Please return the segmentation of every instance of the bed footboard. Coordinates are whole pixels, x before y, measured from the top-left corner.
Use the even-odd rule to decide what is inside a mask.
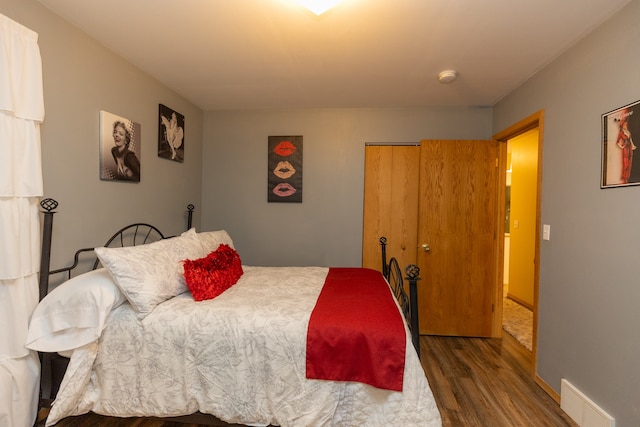
[[[407,294],[404,284],[403,275],[397,259],[393,256],[387,263],[386,248],[387,241],[386,237],[381,237],[379,241],[381,246],[382,260],[382,273],[389,283],[403,313],[411,332],[412,341],[419,358],[420,356],[419,325],[418,308],[418,291],[417,286],[419,279],[420,268],[414,264],[408,265],[405,270],[406,278],[409,285],[409,294]]]

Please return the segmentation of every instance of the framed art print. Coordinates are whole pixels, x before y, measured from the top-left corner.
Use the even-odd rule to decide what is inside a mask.
[[[105,111],[100,111],[100,180],[112,181],[140,182],[141,125],[131,120]]]
[[[602,115],[602,165],[601,188],[605,188],[640,185],[640,150],[637,146],[640,142],[640,100]],[[638,142],[634,141],[634,137],[638,137]]]
[[[159,104],[158,139],[158,157],[164,158],[178,162],[184,162],[184,136],[185,116],[164,105]]]
[[[303,136],[268,136],[268,189],[267,194],[268,202],[295,203],[302,203],[302,182]]]

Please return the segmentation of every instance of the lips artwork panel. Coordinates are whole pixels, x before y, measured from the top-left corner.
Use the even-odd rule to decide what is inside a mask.
[[[303,136],[268,136],[268,202],[302,203],[302,177],[303,143]]]

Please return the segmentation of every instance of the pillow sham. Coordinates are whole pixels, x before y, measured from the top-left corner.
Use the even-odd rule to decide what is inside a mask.
[[[61,284],[51,291],[36,307],[31,318],[26,341],[26,347],[33,350],[47,352],[62,352],[75,349],[98,339],[105,325],[105,321],[112,309],[118,307],[127,300],[105,268],[100,268],[77,276]]]
[[[195,301],[200,301],[215,298],[236,283],[243,273],[240,257],[236,251],[227,244],[220,244],[216,250],[209,253],[206,257],[193,260],[186,260],[183,262],[184,270],[184,275],[187,286],[191,292]]]
[[[213,251],[215,251],[221,244],[225,244],[234,249],[234,245],[232,240],[229,234],[224,230],[218,230],[216,231],[210,231],[197,233],[199,239],[202,245],[203,249],[202,257],[204,257]]]
[[[139,319],[144,319],[158,304],[184,292],[188,290],[183,277],[181,261],[201,256],[202,246],[196,235],[195,228],[188,231],[179,236],[147,244],[128,247],[106,248],[95,248],[96,254],[136,312]]]

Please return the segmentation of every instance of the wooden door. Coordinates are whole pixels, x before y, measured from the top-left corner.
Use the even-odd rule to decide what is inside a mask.
[[[496,141],[438,140],[426,140],[421,143],[418,245],[428,244],[428,251],[420,249],[417,257],[422,279],[419,292],[420,332],[425,334],[492,337],[493,305],[496,284],[497,228],[497,170],[498,148]]]
[[[403,269],[410,263],[415,263],[417,245],[418,197],[420,145],[366,145],[365,150],[365,180],[363,226],[363,267],[381,270],[381,254],[379,239],[383,235],[388,238],[387,255],[396,257]]]

